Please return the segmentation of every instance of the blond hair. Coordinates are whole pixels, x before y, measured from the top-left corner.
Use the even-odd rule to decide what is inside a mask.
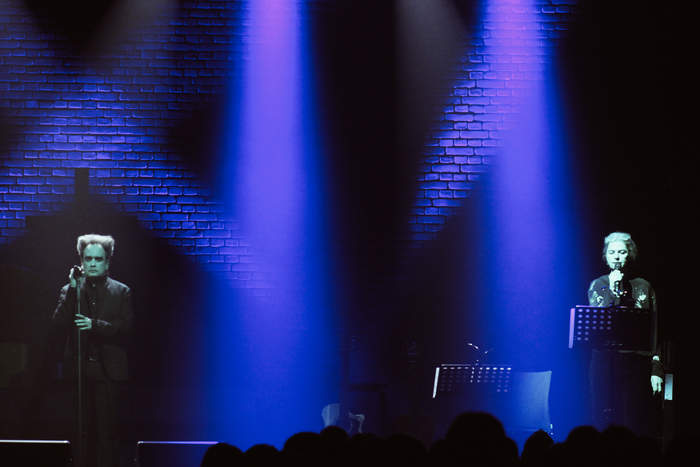
[[[78,254],[82,258],[85,249],[88,245],[95,244],[101,245],[105,252],[107,261],[111,258],[114,252],[115,244],[115,239],[110,235],[90,234],[86,234],[78,237],[76,246]]]
[[[617,241],[624,242],[628,250],[628,258],[632,261],[636,261],[638,250],[636,244],[632,239],[630,234],[625,232],[613,232],[605,237],[604,241],[603,256],[603,260],[605,261],[607,251],[610,243]]]

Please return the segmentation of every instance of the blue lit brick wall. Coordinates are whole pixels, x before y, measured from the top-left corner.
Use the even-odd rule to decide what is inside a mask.
[[[72,51],[71,45],[59,35],[40,28],[37,19],[24,8],[22,0],[0,0],[0,114],[13,130],[9,141],[4,141],[0,172],[0,243],[7,243],[24,234],[26,217],[58,212],[73,200],[74,172],[76,168],[89,168],[91,189],[120,210],[139,219],[142,225],[162,237],[208,269],[255,287],[257,277],[248,248],[234,221],[224,216],[222,207],[183,160],[168,136],[174,126],[190,115],[196,105],[220,98],[234,67],[241,61],[242,30],[240,23],[245,14],[241,2],[216,0],[187,2],[178,9],[156,12],[95,61]]]
[[[523,38],[531,36],[530,13],[522,9],[523,2],[504,0],[481,0],[482,9],[475,29],[464,47],[466,51],[456,69],[453,85],[437,112],[437,117],[425,143],[425,158],[419,178],[419,189],[413,214],[409,221],[414,247],[434,238],[457,208],[463,205],[483,173],[487,171],[493,157],[497,157],[502,134],[517,117],[518,100],[528,89],[533,80],[541,80],[543,66],[553,60],[558,41],[566,32],[575,12],[575,0],[534,0],[533,4],[537,11],[536,43],[518,43],[518,31],[512,27],[520,21],[523,27]],[[497,57],[490,52],[491,45],[501,45],[508,40],[512,55]],[[502,18],[505,13],[508,19],[506,24],[493,19]]]
[[[40,29],[31,13],[24,9],[22,0],[0,0],[0,123],[11,123],[11,138],[0,143],[0,245],[26,233],[25,217],[60,212],[73,198],[74,169],[89,168],[91,189],[123,212],[136,217],[146,227],[210,270],[217,271],[246,287],[264,286],[249,249],[234,220],[224,215],[224,209],[173,146],[168,133],[201,103],[220,99],[232,73],[243,60],[245,2],[218,0],[184,2],[177,10],[160,12],[133,29],[98,62],[79,57],[59,36]],[[488,52],[489,41],[498,40],[499,25],[481,21],[465,46],[466,53],[457,68],[453,87],[445,98],[433,128],[426,131],[425,163],[420,178],[421,184],[410,226],[415,241],[430,240],[467,197],[497,152],[499,131],[504,129],[513,106],[510,99],[521,89],[519,82],[529,79],[533,64],[551,59],[551,51],[570,18],[573,0],[538,0],[542,54],[509,63],[494,62]]]

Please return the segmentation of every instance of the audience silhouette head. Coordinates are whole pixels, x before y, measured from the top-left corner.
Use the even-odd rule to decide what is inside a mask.
[[[269,444],[256,444],[244,452],[228,443],[218,443],[208,448],[202,460],[201,467],[266,466],[290,466],[294,465],[323,466],[332,465],[365,467],[395,465],[410,467],[454,466],[507,467],[520,465],[524,467],[587,466],[652,466],[675,465],[689,453],[694,452],[696,439],[675,439],[664,453],[657,440],[636,435],[633,431],[621,426],[611,426],[602,432],[591,426],[575,427],[562,442],[555,442],[551,435],[541,429],[532,433],[525,442],[520,457],[517,445],[507,434],[502,423],[493,415],[483,412],[466,412],[456,416],[443,438],[435,441],[429,449],[416,437],[401,432],[384,437],[369,433],[350,435],[340,427],[330,425],[319,432],[300,432],[288,437],[281,451]]]

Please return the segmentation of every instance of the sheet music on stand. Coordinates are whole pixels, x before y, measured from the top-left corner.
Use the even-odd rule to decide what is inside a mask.
[[[441,364],[436,367],[433,388],[433,400],[439,395],[454,393],[461,393],[478,392],[496,394],[505,394],[511,392],[513,366],[504,364],[460,363],[462,364]]]
[[[573,347],[602,350],[616,350],[649,351],[651,344],[651,314],[649,310],[619,306],[605,307],[598,307],[578,305],[570,309],[568,348],[572,349]]]

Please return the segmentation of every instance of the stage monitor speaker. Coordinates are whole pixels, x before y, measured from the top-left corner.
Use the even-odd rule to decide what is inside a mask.
[[[70,441],[64,440],[36,440],[14,439],[0,439],[0,464],[7,467],[67,467],[72,464],[71,449]]]
[[[136,452],[136,467],[186,467],[199,466],[207,449],[211,446],[218,443],[215,441],[137,441]]]

